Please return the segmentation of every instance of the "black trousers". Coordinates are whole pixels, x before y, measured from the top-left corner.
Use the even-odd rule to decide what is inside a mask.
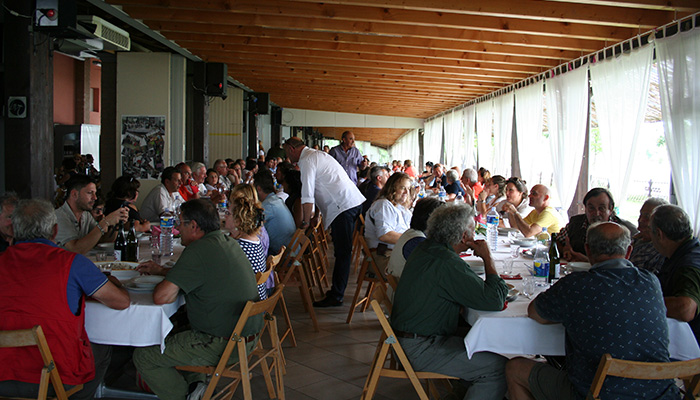
[[[345,290],[348,282],[352,251],[352,237],[356,221],[362,209],[362,204],[340,213],[331,223],[331,234],[334,246],[335,264],[333,273],[331,290],[326,295],[339,301],[343,301]]]

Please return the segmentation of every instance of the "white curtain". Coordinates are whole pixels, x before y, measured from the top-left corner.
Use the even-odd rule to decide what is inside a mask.
[[[478,166],[493,171],[494,165],[494,149],[492,141],[493,119],[493,100],[489,99],[476,105],[476,126],[477,142]]]
[[[568,208],[574,197],[578,181],[584,148],[588,105],[588,90],[587,67],[582,67],[546,80],[547,113],[549,120],[549,137],[551,158],[554,169],[554,188],[564,208]]]
[[[446,157],[445,164],[450,168],[453,166],[457,166],[463,169],[464,145],[464,122],[463,110],[453,110],[445,115],[445,145]]]
[[[540,80],[526,87],[515,90],[515,112],[518,150],[521,175],[529,184],[530,188],[536,182],[540,182],[539,175],[544,170],[551,171],[551,159],[549,155],[548,143],[542,131],[543,127],[543,91],[544,81]]]
[[[81,124],[81,154],[92,154],[94,159],[93,165],[97,170],[101,170],[100,163],[100,138],[101,126],[99,125]]]
[[[679,205],[688,213],[696,235],[700,234],[700,197],[697,192],[700,187],[700,29],[697,28],[686,32],[682,32],[670,37],[656,41],[658,68],[660,80],[660,91],[665,137]]]
[[[418,129],[413,129],[400,137],[389,150],[390,158],[403,161],[410,159],[417,170],[422,167],[418,164],[419,151],[418,146]]]
[[[626,198],[628,184],[631,176],[638,136],[645,117],[649,87],[653,46],[649,45],[635,51],[598,62],[590,66],[590,81],[597,113],[601,145],[601,156],[607,170],[611,171],[608,177],[613,198],[622,203]]]
[[[494,164],[491,170],[492,174],[498,174],[507,178],[511,176],[512,166],[512,159],[511,155],[512,147],[512,127],[513,115],[514,93],[510,92],[494,98]]]
[[[476,166],[476,161],[474,141],[475,129],[475,106],[473,104],[463,109],[464,129],[465,129],[463,157],[463,168],[472,168]]]
[[[423,145],[424,149],[424,162],[430,161],[434,163],[443,163],[441,152],[443,125],[444,118],[442,115],[429,121],[425,124]]]

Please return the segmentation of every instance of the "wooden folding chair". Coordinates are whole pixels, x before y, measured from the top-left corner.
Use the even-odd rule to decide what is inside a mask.
[[[302,300],[306,310],[309,314],[316,332],[320,331],[313,306],[311,290],[308,284],[308,277],[303,264],[304,255],[307,251],[310,241],[302,229],[298,229],[293,236],[277,268],[275,275],[277,284],[283,284],[286,286],[298,286],[301,294]],[[287,327],[283,334],[280,336],[283,343],[287,335],[291,335],[293,344],[296,347],[296,342],[292,328],[291,321],[283,295],[280,300],[280,303]]]
[[[250,383],[251,376],[250,371],[260,364],[267,387],[269,398],[285,399],[281,355],[281,345],[277,330],[276,318],[272,314],[285,285],[280,285],[268,299],[257,302],[248,301],[244,308],[227,345],[217,365],[213,366],[175,366],[179,370],[207,374],[211,376],[202,400],[217,399],[231,399],[239,383],[243,386],[244,399],[252,400],[252,393]],[[264,324],[259,336],[257,344],[254,350],[247,354],[245,337],[242,336],[242,332],[248,320],[256,315],[264,315]],[[231,382],[227,384],[215,394],[219,382],[222,377],[232,378]],[[234,350],[238,355],[238,362],[230,366],[229,359]],[[270,348],[265,348],[263,344],[263,337],[266,331],[270,341]],[[274,369],[275,383],[272,382],[272,373]],[[272,364],[267,364],[269,359]]]
[[[73,386],[70,390],[65,390],[59,372],[56,367],[54,360],[41,326],[37,325],[30,329],[18,330],[0,331],[0,348],[18,347],[37,346],[44,364],[41,370],[38,395],[37,399],[46,399],[48,395],[49,382],[53,386],[56,396],[51,398],[62,400],[67,400],[69,396],[83,389],[83,384]]]
[[[406,355],[398,341],[394,332],[383,312],[381,307],[377,300],[372,300],[371,305],[378,318],[382,328],[382,334],[366,381],[363,390],[361,400],[369,400],[373,398],[380,377],[385,377],[403,379],[409,379],[416,392],[421,400],[430,400],[428,395],[420,383],[420,379],[432,380],[433,379],[459,379],[459,378],[437,373],[427,372],[416,372],[412,367]],[[396,360],[401,366],[386,366],[390,353],[391,349],[396,356]],[[435,391],[431,390],[435,396]]]
[[[363,312],[368,308],[373,289],[378,285],[386,286],[386,279],[383,272],[376,264],[364,237],[357,238],[358,245],[362,250],[363,259],[361,268],[358,275],[356,288],[352,303],[345,323],[350,323],[357,307],[362,305],[361,312]],[[369,283],[364,297],[360,298],[361,293],[365,282]],[[368,272],[374,275],[370,276]]]
[[[680,378],[684,380],[686,392],[683,398],[689,400],[698,398],[700,391],[700,358],[686,361],[668,362],[650,362],[630,361],[618,359],[614,359],[610,354],[604,354],[598,367],[587,396],[587,399],[598,399],[606,377],[613,376],[626,378],[651,380],[670,379]]]
[[[360,214],[358,220],[356,221],[355,228],[353,232],[352,246],[351,261],[351,265],[353,268],[353,275],[361,265],[363,260],[363,250],[358,240],[364,237],[364,230],[365,222],[364,218],[362,214]]]
[[[312,255],[314,279],[315,282],[321,290],[322,297],[325,295],[325,291],[331,287],[327,276],[328,265],[329,266],[327,250],[323,243],[325,240],[325,233],[323,232],[322,221],[319,217],[317,224],[310,232],[310,238],[312,242],[310,249]]]
[[[258,285],[264,284],[268,279],[270,275],[274,270],[274,269],[279,263],[286,248],[286,246],[282,246],[279,253],[276,255],[269,255],[266,260],[266,269],[264,272],[260,272],[256,273],[256,281]]]

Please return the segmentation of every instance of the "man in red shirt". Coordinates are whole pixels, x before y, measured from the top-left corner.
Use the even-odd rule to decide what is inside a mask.
[[[176,165],[176,169],[180,172],[181,176],[181,184],[178,190],[185,202],[189,200],[199,198],[199,189],[197,183],[193,180],[191,168],[186,163],[182,162]]]

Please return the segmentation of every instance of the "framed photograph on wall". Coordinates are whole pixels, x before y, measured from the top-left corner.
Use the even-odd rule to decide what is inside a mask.
[[[158,179],[164,168],[164,156],[165,116],[122,116],[122,136],[121,140],[122,174],[129,173],[139,179]]]

